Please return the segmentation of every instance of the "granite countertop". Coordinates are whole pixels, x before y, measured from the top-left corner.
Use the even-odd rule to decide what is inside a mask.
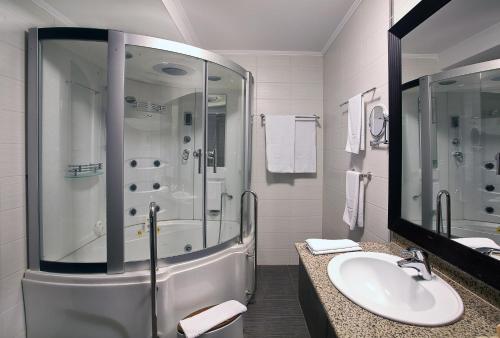
[[[324,308],[331,325],[339,337],[451,337],[496,337],[496,327],[500,322],[500,310],[455,282],[435,269],[433,271],[451,285],[461,297],[464,305],[464,313],[459,321],[446,326],[436,327],[423,327],[399,323],[376,315],[362,308],[351,301],[338,291],[329,279],[327,272],[327,265],[335,254],[321,255],[315,256],[311,254],[304,243],[296,243],[296,248],[318,296]],[[402,248],[393,243],[386,244],[367,242],[360,243],[364,251],[378,252],[399,255]]]

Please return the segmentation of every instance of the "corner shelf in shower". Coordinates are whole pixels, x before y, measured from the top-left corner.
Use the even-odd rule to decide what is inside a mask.
[[[91,163],[87,164],[71,164],[67,166],[65,177],[71,179],[89,177],[99,176],[104,173],[103,168],[103,163]]]

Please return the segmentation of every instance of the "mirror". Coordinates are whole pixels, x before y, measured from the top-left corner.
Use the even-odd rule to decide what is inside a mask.
[[[498,154],[500,147],[500,38],[500,1],[484,0],[455,0],[448,3],[401,38],[401,98],[401,218],[410,223],[421,227],[496,259],[500,259],[500,160]],[[374,128],[372,135],[381,129]],[[491,248],[497,250],[486,250],[480,248]]]
[[[388,117],[387,110],[384,105],[376,105],[372,110],[370,114],[369,121],[369,129],[371,134],[373,138],[370,142],[370,146],[376,146],[382,143],[387,144],[388,142],[386,136],[386,125],[388,121]]]

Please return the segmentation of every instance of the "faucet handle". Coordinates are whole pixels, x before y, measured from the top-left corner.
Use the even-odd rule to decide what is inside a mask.
[[[421,261],[427,261],[428,257],[428,253],[419,248],[415,247],[408,247],[407,249],[402,251],[402,255],[409,256],[411,256],[408,258],[413,258],[418,260]]]

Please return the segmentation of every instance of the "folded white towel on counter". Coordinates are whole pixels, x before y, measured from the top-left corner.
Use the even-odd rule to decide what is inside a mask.
[[[213,307],[194,316],[181,320],[180,325],[185,333],[186,338],[194,338],[199,336],[221,323],[233,317],[246,311],[247,307],[239,302],[234,300],[230,300]]]
[[[281,115],[275,116],[266,114],[265,131],[266,164],[268,172],[277,173],[294,173],[295,155],[295,116],[291,115]]]
[[[475,237],[472,237],[468,238],[461,238],[451,239],[461,244],[469,247],[474,249],[483,247],[487,247],[491,248],[500,249],[500,247],[496,242],[491,239],[487,238]]]
[[[351,240],[347,239],[334,240],[322,239],[307,239],[306,244],[311,253],[315,255],[334,253],[346,252],[355,251],[361,251],[362,249],[359,244]]]

